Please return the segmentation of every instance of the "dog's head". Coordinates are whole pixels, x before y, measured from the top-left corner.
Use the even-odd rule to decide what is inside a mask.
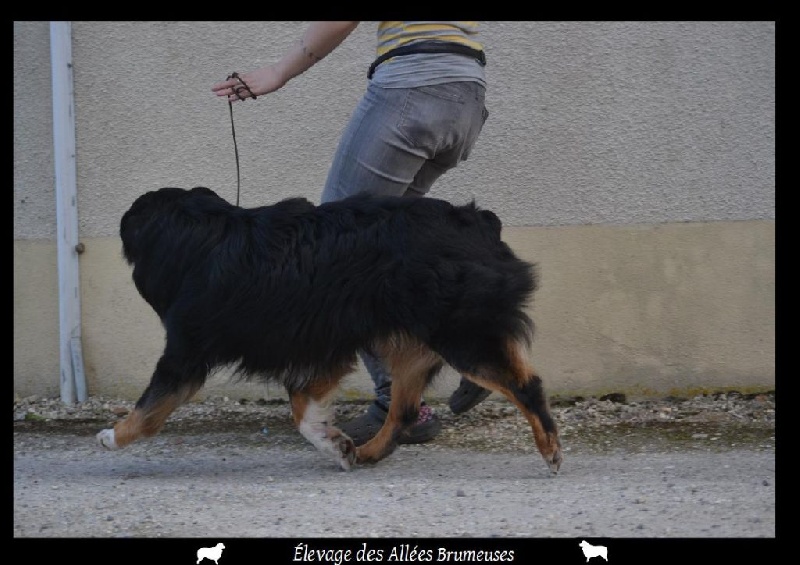
[[[138,197],[122,217],[120,224],[120,235],[123,245],[123,254],[129,264],[135,264],[141,257],[143,250],[148,248],[147,241],[150,228],[157,226],[183,206],[188,199],[195,201],[200,200],[212,200],[216,202],[226,202],[213,191],[205,187],[196,187],[190,190],[179,188],[168,187],[148,192]]]

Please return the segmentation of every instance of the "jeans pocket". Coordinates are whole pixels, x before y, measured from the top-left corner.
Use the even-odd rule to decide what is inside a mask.
[[[415,91],[426,95],[438,98],[451,102],[460,103],[464,103],[464,95],[463,91],[460,87],[459,83],[446,83],[434,85],[415,87]]]

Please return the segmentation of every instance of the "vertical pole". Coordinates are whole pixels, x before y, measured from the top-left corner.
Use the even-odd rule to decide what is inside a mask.
[[[76,153],[73,76],[70,22],[50,22],[50,32],[53,102],[53,124],[57,233],[59,293],[60,381],[62,402],[69,404],[87,399],[80,341],[81,337],[78,244],[78,222],[76,172]]]

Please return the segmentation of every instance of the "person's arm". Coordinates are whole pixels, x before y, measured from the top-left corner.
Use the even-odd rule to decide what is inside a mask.
[[[253,71],[238,75],[256,96],[273,92],[281,88],[293,78],[304,72],[321,60],[341,44],[344,40],[358,25],[359,21],[318,21],[310,24],[299,41],[275,63],[265,66]],[[212,89],[218,96],[224,96],[230,101],[239,101],[238,97],[233,90],[242,85],[237,79],[230,79],[213,84]],[[247,99],[251,95],[246,89],[240,88],[238,94]]]

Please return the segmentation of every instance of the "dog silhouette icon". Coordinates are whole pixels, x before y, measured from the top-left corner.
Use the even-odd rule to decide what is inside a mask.
[[[219,543],[213,547],[204,547],[200,548],[197,552],[197,564],[199,564],[203,559],[207,559],[213,561],[217,564],[222,555],[223,550],[225,547],[223,543]]]
[[[587,562],[594,557],[602,557],[606,561],[608,561],[607,554],[607,547],[598,545],[596,546],[589,543],[584,540],[582,540],[579,544],[583,552]]]

